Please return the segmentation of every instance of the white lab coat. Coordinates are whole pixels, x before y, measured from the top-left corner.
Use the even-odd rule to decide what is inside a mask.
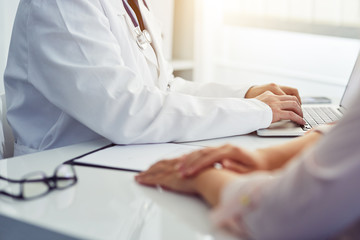
[[[139,1],[146,27],[153,39],[152,47],[143,52],[139,49],[133,35],[133,30],[126,21],[129,19],[121,0],[22,0],[19,6],[14,27],[7,67],[5,74],[5,85],[8,108],[8,120],[13,129],[16,141],[15,154],[21,154],[73,144],[103,137],[118,144],[158,143],[163,142],[196,140],[248,133],[270,125],[272,118],[271,109],[265,104],[257,100],[242,99],[250,86],[228,86],[214,83],[200,84],[173,77],[171,68],[165,59],[161,48],[162,42],[160,29],[150,11]]]

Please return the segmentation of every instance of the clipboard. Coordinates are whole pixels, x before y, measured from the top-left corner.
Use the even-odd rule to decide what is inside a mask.
[[[187,153],[204,148],[205,147],[172,143],[165,143],[161,144],[151,144],[129,145],[121,145],[111,144],[74,158],[65,163],[80,166],[92,167],[116,170],[135,172],[139,172],[147,170],[150,166],[160,160],[175,158]]]

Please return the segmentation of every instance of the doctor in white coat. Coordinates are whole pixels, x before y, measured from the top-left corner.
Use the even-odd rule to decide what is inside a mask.
[[[8,111],[7,116],[15,136],[15,155],[24,154],[101,138],[106,138],[117,144],[133,144],[199,140],[248,133],[260,128],[265,128],[272,122],[288,118],[302,125],[303,121],[297,89],[270,84],[265,86],[227,86],[217,83],[200,84],[173,77],[171,68],[165,59],[162,50],[161,32],[151,12],[150,2],[141,0],[131,4],[124,0],[22,0],[19,6],[14,26],[5,78],[5,86]]]

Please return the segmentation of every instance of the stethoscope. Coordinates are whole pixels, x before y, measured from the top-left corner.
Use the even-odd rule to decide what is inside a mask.
[[[136,14],[134,17],[134,11],[131,9],[130,8],[129,4],[126,0],[122,0],[126,11],[131,20],[134,27],[134,36],[136,40],[136,42],[138,46],[141,50],[145,50],[148,46],[148,45],[152,43],[152,39],[150,33],[145,29],[142,30],[139,24],[144,25],[143,23],[139,23],[137,19]],[[143,0],[143,2],[146,8],[149,9],[145,1],[146,0]],[[136,4],[138,4],[137,2],[136,0]]]

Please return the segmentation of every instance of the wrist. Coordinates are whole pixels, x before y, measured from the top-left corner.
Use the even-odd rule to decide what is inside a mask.
[[[251,92],[254,87],[255,86],[251,86],[245,94],[245,98],[251,98],[254,96],[251,96]]]
[[[208,179],[211,178],[213,170],[214,171],[216,171],[216,169],[212,169],[212,168],[203,171],[197,174],[197,175],[192,178],[192,182],[194,187],[194,191],[199,194],[202,195],[202,191],[203,192],[206,185],[206,182],[208,182]]]
[[[254,153],[258,155],[257,157],[259,166],[259,170],[263,170],[270,171],[278,169],[282,167],[287,161],[290,157],[286,150],[287,149],[275,148],[271,147],[269,148],[259,149]]]
[[[271,158],[271,153],[270,155],[268,149],[257,149],[254,153],[256,157],[255,158],[258,166],[258,170],[270,170],[272,169]]]
[[[225,186],[235,179],[239,177],[238,175],[233,172],[225,170],[221,170],[213,168],[202,172],[193,178],[194,189],[196,192],[198,194],[212,206],[216,206],[220,202],[221,194]]]

